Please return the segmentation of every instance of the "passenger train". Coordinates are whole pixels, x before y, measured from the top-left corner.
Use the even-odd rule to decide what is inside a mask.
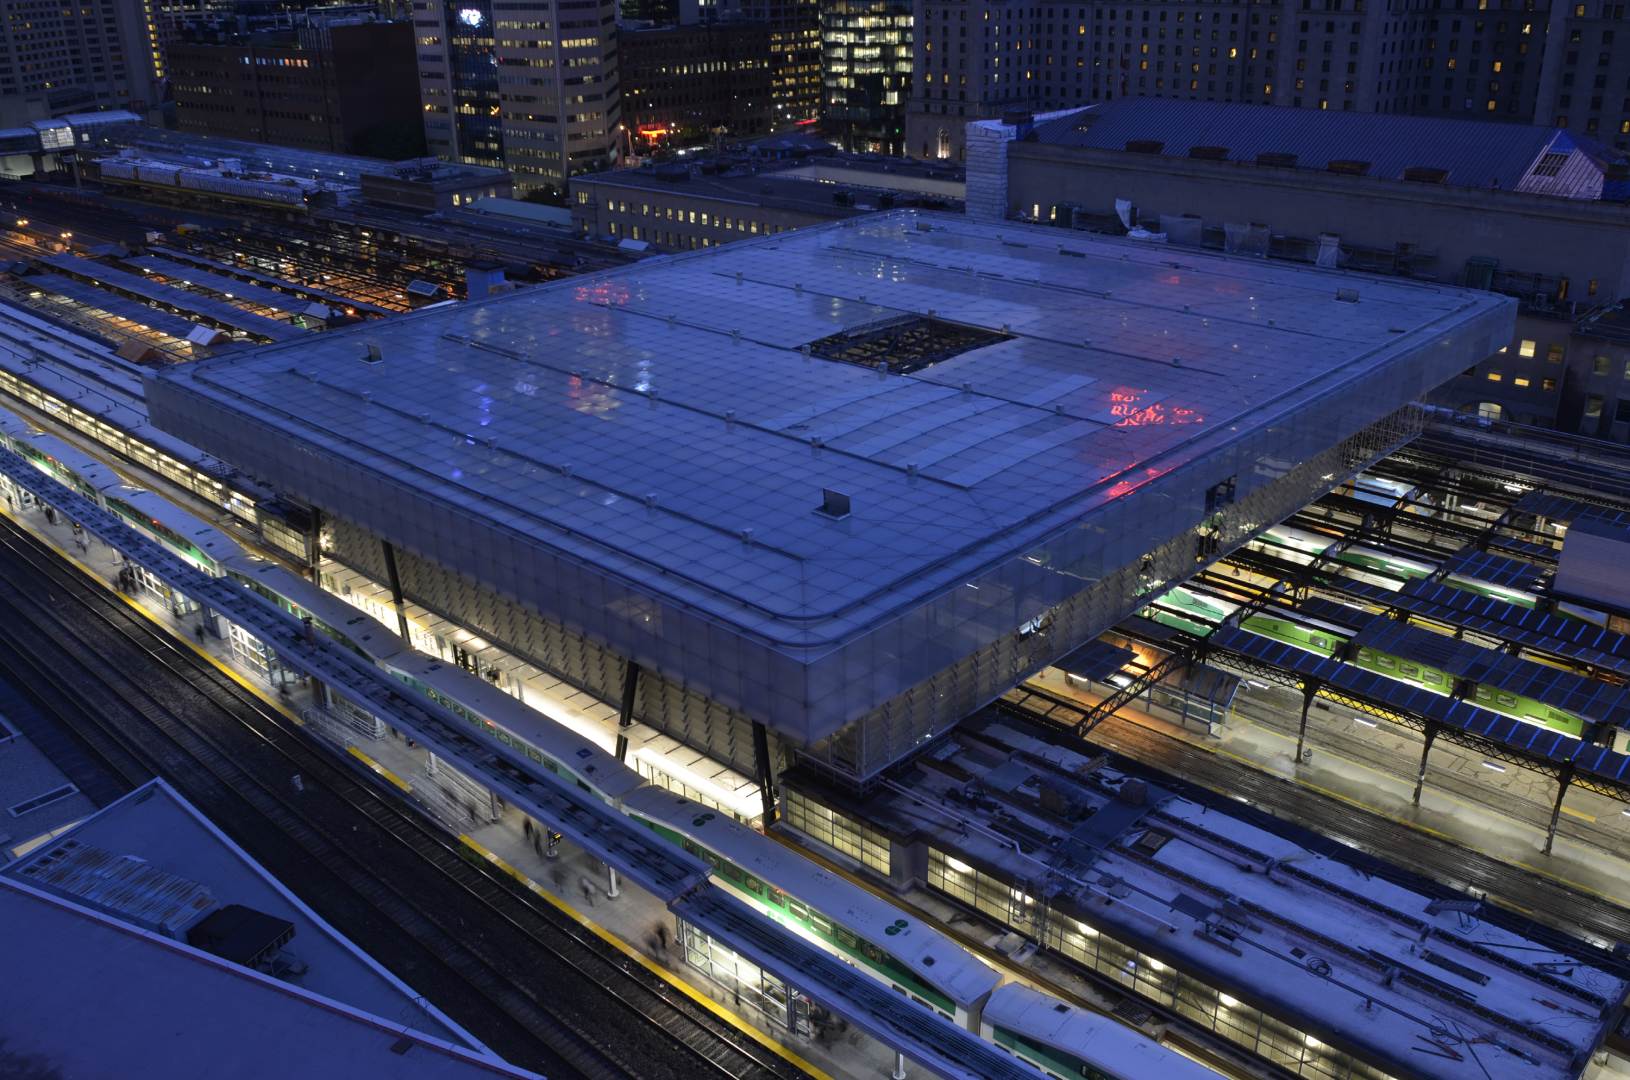
[[[1362,645],[1348,648],[1359,627],[1374,616],[1355,608],[1353,625],[1339,625],[1302,614],[1277,610],[1252,612],[1238,622],[1241,628],[1325,658],[1340,658],[1356,667],[1448,697],[1454,690],[1457,679],[1446,671]],[[1146,616],[1157,622],[1204,638],[1218,625],[1239,613],[1241,605],[1207,593],[1192,584],[1170,589],[1145,609]],[[1480,682],[1475,684],[1465,699],[1486,710],[1575,737],[1583,737],[1587,719],[1537,700]]]
[[[247,553],[226,534],[157,496],[124,483],[104,465],[63,441],[38,433],[22,421],[0,413],[0,444],[207,573],[232,580],[371,663],[462,720],[468,727],[594,795],[709,863],[715,883],[763,914],[910,998],[927,1011],[983,1036],[1051,1076],[1093,1080],[1138,1080],[1153,1075],[1187,1078],[1189,1060],[1115,1021],[1080,1011],[1036,993],[1057,1016],[1071,1016],[1073,1022],[1037,1032],[1003,1008],[1014,992],[999,987],[1000,973],[913,915],[719,811],[652,784],[590,737],[550,718],[458,666],[413,650],[375,618],[272,562]]]

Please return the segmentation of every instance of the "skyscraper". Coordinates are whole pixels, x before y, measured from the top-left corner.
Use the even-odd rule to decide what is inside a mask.
[[[509,168],[518,191],[545,189],[563,191],[567,176],[611,167],[618,161],[621,130],[615,31],[616,0],[537,0],[497,3],[492,0],[418,0],[414,13],[426,138],[431,153],[453,160]]]
[[[913,76],[912,0],[829,0],[820,7],[821,35],[823,54],[823,121],[846,150],[892,154],[904,154],[905,112]]]

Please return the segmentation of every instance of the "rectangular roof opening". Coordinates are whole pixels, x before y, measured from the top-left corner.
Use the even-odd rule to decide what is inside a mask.
[[[811,342],[808,347],[812,355],[896,374],[911,374],[944,360],[982,347],[1011,339],[1014,335],[977,326],[955,323],[928,316],[908,314],[861,326]]]

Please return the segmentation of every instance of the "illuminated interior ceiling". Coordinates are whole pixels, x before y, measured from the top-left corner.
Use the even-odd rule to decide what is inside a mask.
[[[912,374],[943,360],[984,346],[1011,339],[1011,335],[976,326],[955,323],[921,315],[903,315],[847,330],[812,342],[809,347],[813,355],[895,374]]]

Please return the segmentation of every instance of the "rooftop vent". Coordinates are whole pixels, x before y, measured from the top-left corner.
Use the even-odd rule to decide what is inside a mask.
[[[365,347],[365,351],[361,358],[365,363],[372,364],[377,364],[383,361],[383,355],[381,346],[376,343],[366,343]]]
[[[1164,148],[1164,141],[1137,139],[1127,141],[1125,145],[1126,153],[1160,154]]]
[[[1214,160],[1226,160],[1229,156],[1229,148],[1222,146],[1194,146],[1189,149],[1188,156],[1193,159]]]
[[[1448,178],[1448,171],[1442,168],[1422,166],[1410,166],[1403,170],[1402,179],[1406,181],[1435,184],[1445,184]]]
[[[832,518],[840,520],[848,517],[851,512],[851,500],[849,495],[832,489],[822,489],[823,501],[817,512]]]
[[[1294,153],[1276,152],[1262,152],[1257,155],[1256,164],[1260,166],[1283,168],[1295,168],[1299,157]]]
[[[1360,176],[1367,175],[1371,167],[1371,163],[1365,160],[1331,160],[1326,167],[1329,172],[1347,175],[1353,175]]]

